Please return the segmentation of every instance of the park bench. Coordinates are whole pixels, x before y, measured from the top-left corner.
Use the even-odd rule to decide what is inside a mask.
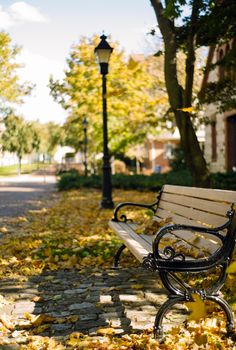
[[[236,216],[235,211],[236,191],[232,191],[189,187],[165,185],[157,196],[157,200],[152,204],[134,203],[128,202],[119,204],[114,211],[114,217],[108,224],[115,232],[123,243],[115,255],[115,267],[118,268],[121,253],[127,247],[134,256],[141,262],[143,267],[149,270],[158,272],[161,280],[169,295],[167,300],[159,309],[156,316],[154,326],[154,333],[157,338],[163,335],[163,319],[167,313],[174,305],[193,300],[193,295],[197,294],[204,300],[218,304],[225,313],[227,320],[226,326],[228,335],[232,335],[235,327],[234,316],[229,304],[224,300],[220,292],[226,278],[226,270],[233,256],[236,238]],[[139,207],[153,212],[152,220],[158,222],[155,236],[137,233],[137,228],[141,226],[128,218],[129,208],[135,209]],[[215,276],[208,286],[197,285],[193,287],[191,283],[186,282],[184,275],[194,277],[203,275],[207,276],[211,273]],[[163,226],[166,220],[170,222]]]

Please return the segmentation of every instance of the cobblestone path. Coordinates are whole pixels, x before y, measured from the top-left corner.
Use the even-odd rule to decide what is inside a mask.
[[[2,306],[0,312],[9,315],[16,326],[12,333],[5,336],[6,345],[0,349],[16,349],[27,340],[24,335],[24,330],[29,327],[29,322],[26,317],[26,313],[35,314],[45,314],[59,320],[49,324],[43,335],[52,336],[59,340],[72,332],[76,331],[95,336],[97,329],[105,327],[112,327],[116,335],[133,332],[139,332],[143,330],[152,328],[158,307],[166,300],[166,292],[161,288],[156,274],[148,273],[141,268],[115,270],[99,271],[83,274],[73,271],[59,271],[47,273],[32,278],[25,282],[6,279],[1,282],[0,294],[10,302]],[[181,315],[177,309],[170,314],[171,325],[180,321]]]

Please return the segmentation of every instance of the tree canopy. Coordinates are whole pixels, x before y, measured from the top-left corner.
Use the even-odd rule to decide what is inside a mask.
[[[21,161],[24,155],[30,153],[34,150],[38,150],[40,142],[39,135],[33,124],[28,122],[25,122],[23,118],[10,113],[9,115],[4,118],[4,126],[5,128],[1,135],[0,139],[1,143],[2,151],[7,151],[11,153],[15,153],[19,160],[19,174],[21,169]]]
[[[135,55],[127,59],[123,51],[120,50],[118,43],[110,44],[115,48],[111,56],[109,67],[109,73],[107,78],[108,119],[109,141],[109,147],[112,153],[125,152],[127,148],[142,141],[147,133],[154,132],[158,123],[157,112],[165,114],[167,98],[163,83],[163,79],[157,77],[150,68],[151,64],[143,56]],[[65,73],[64,79],[60,81],[51,76],[50,83],[51,95],[68,111],[69,115],[64,126],[66,134],[66,143],[72,146],[77,150],[80,148],[83,141],[83,132],[82,121],[86,116],[88,123],[88,146],[90,155],[96,153],[102,150],[102,97],[101,93],[102,89],[101,77],[99,73],[98,63],[95,60],[94,51],[99,39],[97,36],[90,39],[83,37],[78,44],[72,46],[69,57],[67,61],[68,67]],[[159,89],[159,95],[155,92]]]
[[[55,153],[57,146],[62,145],[64,141],[64,131],[62,127],[57,124],[53,122],[43,123],[45,124],[38,122],[33,122],[33,125],[35,129],[39,136],[40,140],[38,147],[37,152],[42,155],[44,159],[48,158],[51,160],[53,156]]]
[[[20,48],[15,45],[13,45],[10,37],[8,33],[1,31],[0,34],[0,109],[2,112],[16,104],[22,103],[22,97],[30,93],[32,86],[28,83],[21,83],[18,75],[17,74],[18,69],[21,67],[21,64],[17,63],[16,58],[20,51]]]

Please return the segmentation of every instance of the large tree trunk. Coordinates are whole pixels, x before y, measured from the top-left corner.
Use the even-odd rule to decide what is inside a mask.
[[[191,119],[190,114],[181,110],[184,107],[190,107],[192,100],[193,77],[194,71],[195,56],[194,49],[194,25],[190,32],[188,40],[188,51],[186,63],[186,78],[185,91],[178,82],[177,73],[177,47],[175,35],[175,29],[173,21],[164,16],[163,11],[164,11],[161,0],[151,0],[163,38],[165,47],[164,62],[165,63],[164,68],[166,86],[170,104],[175,116],[176,124],[180,133],[181,143],[184,153],[187,165],[193,176],[194,183],[196,186],[209,187],[209,175],[206,163],[195,132]],[[197,6],[193,8],[192,16],[193,24],[196,16]]]

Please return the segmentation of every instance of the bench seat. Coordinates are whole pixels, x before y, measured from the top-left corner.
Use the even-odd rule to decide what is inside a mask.
[[[236,192],[232,191],[165,185],[159,193],[156,201],[151,204],[125,202],[118,205],[114,212],[114,216],[109,225],[123,243],[115,257],[115,267],[118,267],[120,255],[124,248],[128,248],[130,251],[145,268],[159,272],[160,278],[170,294],[166,303],[162,306],[157,314],[154,328],[155,334],[162,334],[161,324],[165,314],[175,303],[190,300],[193,293],[197,293],[206,299],[218,303],[223,309],[227,318],[227,327],[229,334],[235,328],[234,317],[230,307],[223,298],[219,297],[218,293],[226,278],[226,270],[232,258],[234,250],[236,237],[236,217],[235,212]],[[168,219],[169,223],[158,229],[152,236],[144,233],[135,233],[140,224],[132,221],[129,217],[129,207],[133,210],[139,208],[153,212],[153,220],[157,221],[162,226],[163,220]],[[219,277],[207,291],[200,287],[197,291],[183,283],[175,273],[195,273],[208,272],[216,268],[220,270]],[[175,283],[180,284],[177,288]]]

